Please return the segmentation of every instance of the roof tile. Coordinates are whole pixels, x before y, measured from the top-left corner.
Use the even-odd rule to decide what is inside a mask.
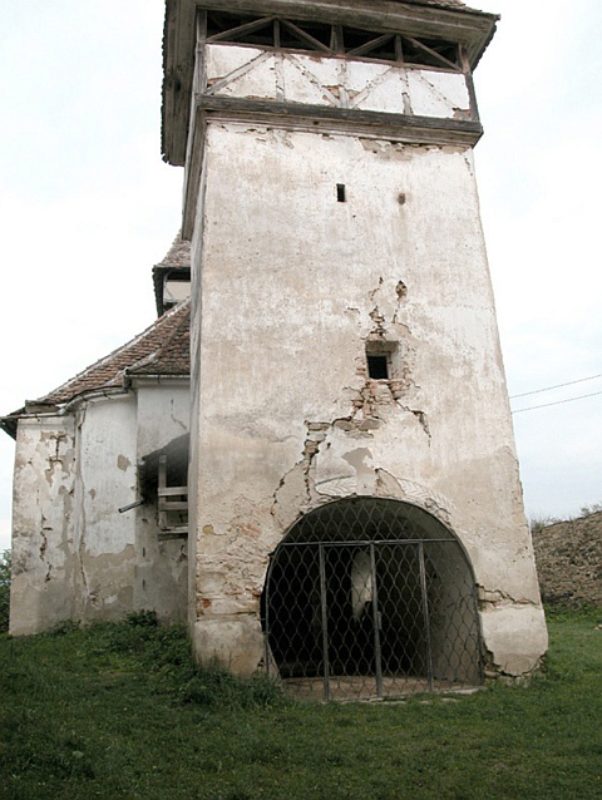
[[[173,267],[190,267],[191,263],[191,242],[181,238],[181,231],[179,231],[174,240],[168,252],[158,266]]]
[[[190,318],[190,301],[186,300],[161,316],[148,328],[136,337],[104,358],[96,362],[80,373],[46,395],[32,403],[42,405],[61,405],[85,393],[98,390],[122,385],[126,374],[147,375],[188,375],[190,371],[189,342]]]

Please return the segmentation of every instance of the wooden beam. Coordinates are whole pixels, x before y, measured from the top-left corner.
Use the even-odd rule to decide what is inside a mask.
[[[173,487],[172,486],[164,488],[159,486],[158,493],[158,497],[181,496],[186,496],[188,492],[187,486],[183,486]]]
[[[176,539],[187,538],[188,534],[188,526],[177,526],[167,531],[163,531],[159,532],[158,537],[159,541],[164,541]]]
[[[479,119],[479,111],[473,76],[469,58],[466,50],[463,46],[459,46],[459,58],[464,74],[469,95],[469,99],[471,114],[473,119]]]
[[[163,501],[160,505],[160,509],[165,512],[174,511],[188,511],[188,501]]]
[[[466,9],[449,9],[424,5],[415,5],[394,0],[300,0],[206,0],[213,10],[254,14],[271,14],[281,17],[307,21],[317,21],[385,32],[406,32],[412,35],[448,39],[468,43],[477,35],[482,39],[487,37],[499,16],[493,14]],[[203,0],[197,0],[200,7],[204,5]]]
[[[319,124],[338,126],[357,135],[365,133],[385,138],[393,136],[399,140],[437,144],[458,144],[473,147],[482,135],[482,127],[478,121],[427,117],[324,106],[203,95],[198,98],[198,106],[205,113],[234,120],[259,122],[293,128],[303,125],[319,130]]]
[[[461,71],[459,65],[449,60],[436,51],[414,38],[409,36],[403,36],[403,38],[410,42],[414,47],[430,55],[437,60],[444,66],[450,67],[456,71]]]
[[[346,24],[380,33],[396,33],[401,31],[410,36],[450,40],[464,45],[473,70],[496,30],[497,15],[462,8],[450,9],[405,3],[394,0],[332,0],[206,0],[213,10],[292,17],[298,20],[318,21],[333,25]],[[196,7],[204,7],[204,0],[167,0],[167,27],[163,113],[163,149],[165,161],[177,165],[184,165],[189,125],[194,121],[189,117],[196,28],[194,23]]]
[[[280,20],[282,26],[285,27],[296,35],[300,39],[312,45],[316,50],[332,54],[333,52],[329,47],[307,33],[290,21],[285,19]]]
[[[344,31],[342,25],[331,25],[331,48],[334,52],[338,54],[342,54],[345,52],[344,37]]]
[[[212,43],[217,41],[226,40],[230,37],[235,37],[247,33],[253,32],[265,26],[270,25],[274,22],[274,16],[266,17],[243,24],[211,36],[207,38],[207,42]]]
[[[184,199],[182,213],[182,237],[189,240],[193,237],[197,201],[199,194],[202,190],[201,178],[202,162],[204,151],[204,144],[206,124],[204,118],[204,113],[196,100],[196,111],[192,116],[193,121],[190,129],[184,177]]]
[[[370,52],[389,41],[393,38],[394,34],[384,34],[376,38],[372,39],[364,44],[352,50],[347,51],[347,56],[360,56]]]

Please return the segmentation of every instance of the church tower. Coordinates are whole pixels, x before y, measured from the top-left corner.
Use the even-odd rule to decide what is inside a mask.
[[[167,161],[185,167],[183,237],[192,241],[192,310],[189,623],[196,656],[202,661],[218,660],[240,675],[264,669],[303,691],[331,697],[402,694],[413,689],[475,686],[489,676],[528,677],[547,648],[547,638],[530,538],[524,511],[475,180],[473,150],[482,133],[471,75],[495,31],[497,16],[467,8],[457,0],[168,0],[164,46],[163,149]]]

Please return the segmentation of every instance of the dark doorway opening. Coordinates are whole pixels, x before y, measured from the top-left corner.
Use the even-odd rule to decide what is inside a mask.
[[[420,508],[396,501],[371,498],[353,498],[329,504],[301,518],[273,554],[263,595],[263,623],[266,642],[266,665],[300,695],[346,698],[397,696],[419,691],[453,690],[482,683],[479,629],[474,580],[469,562],[459,542],[440,522]]]
[[[369,377],[373,379],[381,379],[388,380],[389,378],[388,359],[386,355],[367,355],[368,371]]]

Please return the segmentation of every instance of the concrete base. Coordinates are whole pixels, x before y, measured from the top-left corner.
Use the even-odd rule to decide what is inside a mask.
[[[212,618],[208,617],[197,620],[192,629],[193,652],[197,661],[205,667],[215,662],[226,668],[235,675],[242,677],[248,677],[257,671],[264,657],[264,642],[260,622],[254,615],[233,615]]]
[[[512,678],[528,678],[539,666],[548,646],[548,636],[543,607],[535,605],[525,604],[518,606],[494,606],[481,612],[481,622],[484,645],[489,657],[488,677],[508,676]]]

